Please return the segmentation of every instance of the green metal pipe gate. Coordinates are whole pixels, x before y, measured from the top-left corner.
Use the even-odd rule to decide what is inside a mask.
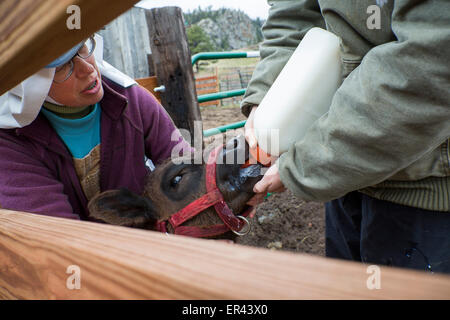
[[[246,122],[246,120],[244,120],[242,121],[233,123],[215,128],[210,129],[206,130],[203,131],[203,136],[206,137],[212,136],[217,134],[222,133],[228,130],[240,128],[244,126]]]
[[[214,60],[223,59],[244,58],[260,57],[259,51],[252,51],[250,52],[204,52],[193,55],[191,59],[192,65],[193,65],[200,60]]]
[[[196,63],[201,60],[213,60],[224,59],[245,58],[260,57],[259,51],[252,51],[250,52],[204,52],[196,54],[192,56],[191,60],[192,66]],[[243,95],[245,94],[246,89],[236,89],[238,90],[223,91],[225,92],[212,93],[198,96],[197,98],[199,103],[210,101],[217,100]],[[220,133],[227,131],[225,130],[240,128],[244,126],[246,121],[242,121],[211,129],[203,131],[204,137],[208,137]]]

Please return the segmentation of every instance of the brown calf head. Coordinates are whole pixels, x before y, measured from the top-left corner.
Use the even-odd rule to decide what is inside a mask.
[[[169,159],[149,174],[143,195],[137,195],[125,189],[106,191],[93,198],[88,205],[91,218],[111,224],[148,229],[155,229],[156,221],[166,220],[172,215],[188,205],[206,193],[206,164],[176,164]],[[253,165],[242,169],[242,165],[248,158],[248,146],[241,135],[229,141],[222,149],[217,159],[216,170],[216,178],[217,186],[222,194],[225,201],[236,215],[247,209],[247,202],[253,195],[253,187],[261,178],[259,165]],[[183,224],[183,226],[199,226],[203,227],[223,223],[212,206]],[[228,232],[224,237],[231,238],[231,232]],[[168,232],[173,232],[169,223]]]

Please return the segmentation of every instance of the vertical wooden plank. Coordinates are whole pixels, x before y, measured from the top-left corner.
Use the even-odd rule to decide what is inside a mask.
[[[156,75],[160,85],[165,85],[165,92],[161,94],[162,104],[170,115],[178,128],[189,130],[192,145],[194,134],[194,121],[201,121],[201,116],[197,101],[197,97],[193,72],[191,61],[191,55],[186,35],[183,15],[181,9],[177,7],[165,7],[151,9],[146,11],[146,15],[150,39],[150,44]],[[202,130],[197,130],[197,134],[202,135]],[[203,140],[201,135],[197,139]]]
[[[150,52],[150,48],[148,34],[147,29],[147,24],[145,16],[145,9],[135,7],[130,11],[134,14],[131,15],[132,27],[131,37],[133,42],[130,43],[130,47],[136,60],[134,64],[135,71],[134,78],[151,76],[148,72],[148,59],[147,57]]]
[[[147,56],[150,52],[147,23],[145,17],[145,9],[134,7],[104,27],[99,33],[104,39],[104,59],[112,65],[132,78],[141,78],[148,77],[148,60]]]
[[[150,77],[155,76],[154,68],[153,57],[152,59],[152,55],[151,53],[147,55],[148,67],[148,76]]]

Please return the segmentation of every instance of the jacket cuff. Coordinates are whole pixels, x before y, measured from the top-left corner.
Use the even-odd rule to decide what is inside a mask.
[[[289,164],[292,160],[289,157],[288,152],[284,152],[286,153],[281,154],[279,158],[276,160],[275,164],[277,165],[281,181],[285,187],[289,190],[297,197],[307,202],[312,201],[320,201],[312,195],[305,192],[301,189],[300,184],[293,175],[289,168]]]

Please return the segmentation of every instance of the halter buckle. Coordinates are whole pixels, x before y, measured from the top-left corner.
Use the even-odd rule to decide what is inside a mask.
[[[244,221],[244,226],[238,231],[231,229],[232,232],[239,236],[243,236],[248,234],[251,230],[251,224],[248,219],[247,220],[244,216],[238,215],[235,217],[239,218]],[[240,231],[243,230],[245,231]]]

